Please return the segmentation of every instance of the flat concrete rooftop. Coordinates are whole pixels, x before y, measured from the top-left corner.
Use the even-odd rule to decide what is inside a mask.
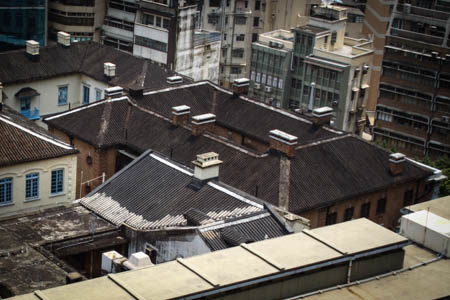
[[[421,210],[428,210],[433,213],[443,218],[450,220],[450,196],[447,196],[424,202],[410,206],[407,207],[407,209],[413,212],[417,212]]]
[[[374,253],[391,250],[393,245],[400,249],[409,241],[402,237],[366,219],[360,219],[295,234],[269,240],[247,244],[236,247],[166,263],[144,269],[110,275],[89,281],[51,289],[39,292],[47,300],[66,299],[79,299],[80,294],[85,299],[162,299],[183,297],[194,294],[209,292],[239,284],[243,284],[262,278],[268,279],[272,276],[283,276],[292,269],[302,273],[308,269],[321,268],[323,263],[336,260],[337,265],[352,257],[345,253],[359,253],[364,251]],[[40,299],[36,293],[14,299]],[[358,245],[346,246],[353,243]],[[372,252],[375,248],[379,252]]]

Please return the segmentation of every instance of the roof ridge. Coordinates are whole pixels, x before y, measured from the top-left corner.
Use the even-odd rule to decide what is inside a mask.
[[[103,109],[101,118],[100,129],[97,135],[98,144],[99,146],[104,144],[106,134],[107,134],[109,128],[112,110],[112,106],[110,102],[106,102]]]
[[[76,149],[72,146],[62,141],[58,140],[55,138],[33,130],[29,128],[27,128],[14,122],[13,120],[9,120],[3,116],[0,116],[0,120],[12,126],[16,127],[16,128],[34,136],[40,139],[50,143],[67,150],[74,150]]]
[[[349,133],[339,136],[325,139],[313,141],[307,144],[301,145],[296,147],[295,150],[299,150],[312,147],[323,144],[332,142],[338,140],[350,137],[352,137],[352,133]]]

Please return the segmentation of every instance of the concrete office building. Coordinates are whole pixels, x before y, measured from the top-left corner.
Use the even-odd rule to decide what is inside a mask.
[[[71,41],[88,41],[90,40],[99,41],[101,34],[101,27],[103,23],[105,15],[105,0],[48,0],[49,12],[48,16],[49,22],[49,39],[57,41],[57,32],[62,31],[71,34]]]
[[[7,1],[0,1],[0,51],[4,51],[21,48],[25,48],[27,40],[35,40],[42,46],[46,45],[47,39],[47,0],[33,0],[27,1],[25,6],[25,1],[17,0],[9,0]]]
[[[369,83],[373,53],[371,49],[371,42],[363,39],[354,39],[345,36],[346,22],[346,9],[341,7],[329,6],[314,7],[308,23],[295,28],[290,32],[280,30],[260,35],[259,41],[253,44],[250,73],[251,84],[249,94],[254,97],[274,106],[290,109],[310,110],[325,106],[333,108],[334,126],[341,130],[357,133],[361,133],[365,123],[365,108]]]
[[[441,156],[450,153],[450,5],[447,1],[412,1],[408,3],[399,0],[394,6],[384,48],[384,56],[382,66],[382,75],[380,81],[374,133],[374,140],[413,156]]]

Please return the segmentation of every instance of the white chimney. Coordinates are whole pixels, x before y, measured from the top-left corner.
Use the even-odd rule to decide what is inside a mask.
[[[109,80],[116,76],[116,65],[112,63],[108,62],[107,62],[105,63],[104,64],[104,75],[107,80]]]
[[[122,96],[123,94],[123,88],[119,86],[115,86],[115,87],[106,88],[105,91],[105,98],[112,98],[114,96]]]
[[[26,52],[29,57],[34,58],[38,58],[39,56],[39,49],[40,45],[39,42],[33,40],[29,40],[27,41],[26,42]]]
[[[200,181],[204,181],[215,178],[219,177],[219,165],[223,162],[219,160],[219,154],[212,152],[202,154],[198,154],[196,160],[191,162],[195,165],[194,172],[194,179]]]
[[[172,77],[167,77],[166,82],[169,84],[173,84],[182,83],[183,81],[183,77],[179,76],[170,76]]]
[[[70,43],[71,35],[65,32],[61,31],[60,30],[57,34],[57,40],[58,44],[60,44],[65,47],[70,47]]]

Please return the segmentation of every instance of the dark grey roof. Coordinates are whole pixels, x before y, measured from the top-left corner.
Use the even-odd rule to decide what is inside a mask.
[[[21,82],[29,82],[37,80],[41,80],[64,75],[76,73],[80,73],[85,74],[97,80],[107,82],[112,86],[118,85],[127,88],[143,88],[147,90],[158,89],[173,86],[166,82],[166,78],[176,73],[162,68],[157,64],[145,59],[137,57],[114,48],[91,41],[87,42],[72,43],[69,48],[64,48],[60,45],[41,47],[38,61],[31,61],[25,54],[25,50],[20,50],[0,53],[0,80],[4,85]],[[116,64],[116,76],[108,82],[104,77],[104,62],[110,62]],[[184,83],[192,81],[184,76]]]
[[[12,165],[18,163],[34,161],[74,154],[78,152],[74,147],[62,141],[34,123],[16,112],[5,105],[4,104],[0,114],[0,166]]]
[[[192,170],[177,164],[158,154],[147,151],[125,168],[81,200],[81,204],[108,220],[116,225],[124,224],[138,230],[151,230],[161,228],[187,226],[187,221],[183,214],[193,208],[201,211],[209,217],[216,220],[220,220],[261,211],[263,207],[261,203],[255,202],[253,198],[245,197],[230,190],[219,182],[215,181],[210,181],[199,190],[194,189],[190,187],[193,177]]]
[[[204,240],[213,251],[224,249],[244,243],[248,243],[285,235],[289,233],[285,226],[273,216],[269,211],[266,210],[247,216],[225,221],[223,224],[211,224],[203,226],[199,229],[201,235]]]
[[[188,128],[173,126],[168,118],[135,106],[124,100],[92,104],[84,109],[75,110],[46,121],[50,125],[94,145],[125,147],[139,153],[152,149],[168,156],[184,165],[189,166],[197,154],[214,151],[219,154],[222,162],[220,173],[220,181],[254,196],[256,192],[258,197],[278,207],[279,196],[280,156],[276,153],[256,153],[209,134],[193,136]],[[329,205],[338,201],[381,190],[403,182],[416,181],[433,173],[418,167],[407,161],[405,171],[399,176],[392,176],[389,171],[389,153],[356,137],[345,135],[333,135],[330,137],[324,138],[299,146],[295,158],[291,159],[290,190],[290,201],[289,210],[295,213]],[[281,124],[292,122],[291,118],[282,112],[273,111]],[[233,112],[221,117],[233,119]],[[103,114],[109,114],[110,118],[99,118]],[[191,207],[186,207],[180,214],[184,213]],[[90,124],[89,131],[84,124]],[[104,127],[101,122],[109,122]],[[209,89],[208,85],[202,85]]]
[[[234,97],[232,92],[223,89],[208,82],[199,82],[189,85],[187,85],[183,88],[179,87],[167,90],[157,91],[145,94],[143,98],[137,98],[136,101],[140,107],[146,108],[159,113],[168,118],[172,117],[172,107],[182,105],[188,105],[191,109],[191,116],[208,113],[212,113],[216,115],[216,122],[220,125],[242,133],[247,136],[254,137],[261,141],[269,142],[268,136],[270,130],[277,129],[287,132],[298,137],[299,144],[306,144],[312,141],[337,136],[341,133],[324,127],[312,126],[311,122],[295,114],[284,111],[244,97]]]

